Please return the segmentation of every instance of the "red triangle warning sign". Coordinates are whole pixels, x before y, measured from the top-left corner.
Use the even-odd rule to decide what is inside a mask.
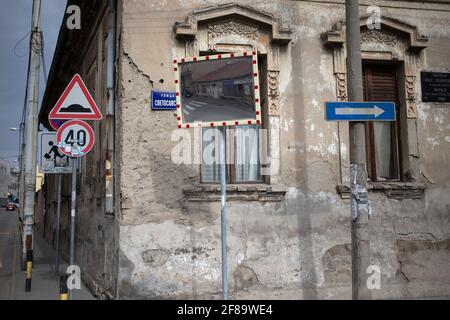
[[[49,114],[49,119],[71,119],[94,120],[101,120],[102,116],[96,104],[80,76],[76,73]]]

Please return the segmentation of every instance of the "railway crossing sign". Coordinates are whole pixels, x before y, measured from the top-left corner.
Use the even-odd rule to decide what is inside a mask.
[[[76,74],[74,76],[66,88],[49,114],[49,119],[71,119],[94,120],[101,120],[102,116],[99,109],[89,92],[80,75]]]
[[[58,146],[60,151],[64,154],[71,157],[81,157],[88,153],[93,147],[95,138],[93,130],[87,123],[81,120],[75,119],[64,123],[57,131],[56,140]]]
[[[351,102],[343,101],[341,102],[325,102],[325,119],[328,121],[396,121],[395,102]]]

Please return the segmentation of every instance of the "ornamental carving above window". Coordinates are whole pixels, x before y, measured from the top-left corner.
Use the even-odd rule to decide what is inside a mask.
[[[247,25],[233,21],[229,22],[221,23],[218,24],[208,25],[208,34],[210,39],[214,39],[218,37],[232,35],[237,35],[245,37],[252,40],[258,40],[258,28]]]
[[[383,43],[388,45],[393,46],[396,44],[397,40],[397,35],[380,31],[381,30],[371,29],[373,30],[368,30],[361,33],[361,42],[365,43],[372,42],[379,43]]]

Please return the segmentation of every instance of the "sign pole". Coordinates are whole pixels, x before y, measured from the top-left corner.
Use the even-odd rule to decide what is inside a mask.
[[[72,182],[71,205],[71,221],[70,244],[70,261],[69,265],[71,266],[74,265],[75,255],[75,233],[76,213],[76,192],[77,180],[76,173],[77,169],[76,166],[76,162],[77,162],[75,157],[72,157]],[[70,287],[69,290],[69,300],[72,300],[73,295],[73,291]]]
[[[220,172],[221,194],[221,241],[222,263],[222,277],[223,299],[226,300],[228,299],[227,269],[227,251],[226,247],[227,241],[227,213],[226,190],[226,131],[226,127],[220,127],[219,131],[220,133],[220,149],[219,154]]]
[[[72,269],[75,264],[75,238],[76,216],[77,169],[77,158],[85,155],[92,149],[95,139],[94,131],[87,123],[81,120],[94,120],[98,121],[103,118],[99,109],[79,74],[75,74],[53,108],[50,112],[49,117],[50,122],[57,120],[69,120],[58,127],[56,138],[57,146],[61,152],[72,159],[72,181],[71,204],[70,256],[69,265]],[[61,181],[59,176],[58,181],[58,233],[57,266],[59,269],[59,225]],[[73,300],[73,286],[68,286],[68,296],[69,300]],[[69,276],[66,272],[66,276]],[[64,292],[63,297],[65,298]]]
[[[57,174],[57,202],[56,223],[56,249],[55,270],[55,275],[59,276],[59,247],[60,225],[60,221],[61,201],[61,190],[62,178],[62,174]]]
[[[368,203],[368,199],[366,183],[365,134],[365,123],[360,121],[356,121],[349,124],[350,152],[350,172],[351,194],[351,225],[352,259],[352,299],[357,300],[363,299],[368,300],[372,299],[372,294],[367,285],[367,268],[370,263],[370,228],[369,219],[370,209]],[[346,20],[347,24],[346,29],[346,33],[348,84],[348,101],[363,101],[363,90],[360,33],[359,0],[346,0],[345,5]]]
[[[226,138],[227,126],[261,124],[261,108],[259,82],[258,54],[256,49],[250,52],[232,53],[177,59],[173,59],[173,69],[175,73],[175,100],[165,102],[161,99],[155,99],[155,91],[152,97],[152,107],[171,106],[175,105],[178,124],[178,128],[211,127],[217,127],[214,144],[215,150],[219,152],[219,158],[215,152],[215,162],[219,169],[221,193],[221,268],[223,301],[228,299],[227,258],[227,199]],[[227,86],[233,93],[237,84],[242,85],[245,93],[241,95],[233,94],[235,98],[232,104],[233,114],[229,113],[229,101],[224,94],[216,90],[208,90],[206,96],[198,91],[199,87],[195,84],[203,82],[212,87],[216,81],[222,81],[224,91]],[[226,81],[219,77],[219,69],[228,74],[231,69],[236,76],[230,76]],[[211,71],[211,77],[202,76],[209,67]],[[215,117],[221,113],[221,120]],[[252,102],[249,106],[249,97],[251,97]],[[211,117],[210,112],[214,112],[215,116]]]

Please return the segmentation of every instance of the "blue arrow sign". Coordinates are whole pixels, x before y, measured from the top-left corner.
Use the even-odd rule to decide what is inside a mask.
[[[395,102],[325,102],[325,119],[328,121],[395,121],[396,117],[395,106]]]

